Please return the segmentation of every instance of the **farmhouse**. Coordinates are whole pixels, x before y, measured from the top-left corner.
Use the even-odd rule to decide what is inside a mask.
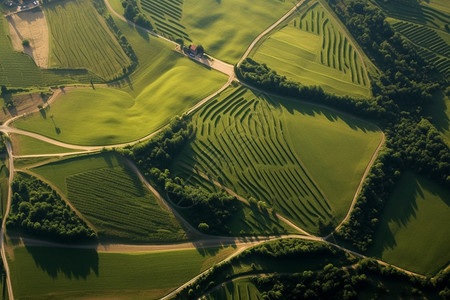
[[[203,46],[199,45],[191,44],[189,47],[189,55],[193,56],[200,56],[200,57],[204,54],[204,50]]]

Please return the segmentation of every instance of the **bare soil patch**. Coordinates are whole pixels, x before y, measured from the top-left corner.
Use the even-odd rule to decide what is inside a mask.
[[[4,123],[7,120],[19,115],[35,111],[38,109],[38,105],[44,105],[48,101],[47,96],[44,95],[44,99],[41,95],[41,93],[32,93],[28,94],[24,94],[16,95],[12,96],[12,102],[14,103],[14,107],[9,109],[3,106],[0,112],[0,122]]]
[[[48,68],[49,46],[49,34],[45,16],[42,10],[39,7],[32,10],[12,14],[7,17],[9,24],[11,38],[13,46],[16,51],[22,51],[31,57],[40,68]],[[22,45],[22,40],[28,40],[30,45],[27,48]]]

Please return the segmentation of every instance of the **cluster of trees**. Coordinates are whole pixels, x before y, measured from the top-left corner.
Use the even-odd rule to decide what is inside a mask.
[[[145,175],[150,177],[156,184],[159,189],[164,191],[170,196],[170,200],[176,203],[182,202],[189,206],[194,205],[189,220],[202,231],[206,232],[221,233],[228,233],[229,230],[225,223],[238,208],[238,201],[235,197],[230,195],[223,191],[211,193],[199,187],[186,184],[182,178],[177,177],[173,178],[168,169],[174,157],[181,151],[191,135],[193,130],[192,126],[187,118],[181,118],[177,117],[163,130],[153,138],[145,142],[119,150],[120,153],[134,160],[141,169],[145,171]]]
[[[423,279],[407,275],[407,274],[391,267],[380,266],[376,261],[369,259],[364,259],[353,268],[344,269],[328,264],[322,270],[316,271],[305,271],[302,273],[285,276],[275,275],[260,277],[254,277],[252,281],[262,293],[262,298],[271,300],[284,299],[357,299],[363,290],[366,298],[377,298],[386,296],[392,292],[397,293],[399,297],[412,298],[421,298],[426,294],[435,296],[440,295],[444,300],[448,294],[449,276],[450,272],[446,272],[438,276],[435,280]],[[393,281],[402,282],[402,286],[401,290],[391,291],[386,284]]]
[[[255,255],[262,257],[278,258],[282,257],[286,258],[303,256],[323,258],[324,256],[331,255],[336,256],[344,254],[344,252],[338,250],[325,243],[314,242],[297,239],[280,239],[255,246],[247,250],[240,255],[240,258],[244,258]]]
[[[7,227],[13,229],[22,230],[27,233],[63,242],[71,242],[91,240],[96,238],[94,231],[70,209],[70,207],[62,200],[58,194],[47,185],[41,181],[33,177],[23,174],[17,174],[15,179],[12,184],[13,194],[11,206],[11,210],[6,223]]]
[[[178,154],[189,139],[193,132],[193,128],[189,121],[188,117],[184,116],[174,118],[167,127],[162,130],[153,138],[141,143],[131,146],[125,147],[124,149],[120,150],[122,154],[137,162],[138,165],[141,169],[146,171],[145,175],[149,175],[150,169],[155,168],[163,169],[168,168],[173,158]]]
[[[430,102],[432,95],[440,86],[436,81],[438,73],[432,65],[424,61],[406,39],[392,29],[385,16],[381,10],[366,0],[330,0],[329,2],[333,9],[351,32],[365,52],[369,54],[375,63],[383,72],[378,78],[372,79],[373,94],[392,99],[404,109],[409,109],[417,105],[422,105]]]
[[[137,4],[136,0],[125,0],[121,2],[124,9],[124,17],[143,27],[153,30],[153,27],[150,21],[146,16],[139,8]]]
[[[269,68],[266,64],[261,64],[250,58],[246,58],[236,70],[236,74],[239,79],[253,86],[257,87],[270,93],[274,93],[285,96],[298,98],[315,103],[323,104],[338,109],[365,116],[372,119],[386,119],[393,118],[393,110],[390,109],[391,107],[386,108],[386,104],[381,105],[380,99],[375,98],[360,100],[345,96],[339,96],[332,94],[325,93],[320,86],[304,86],[297,82],[291,81],[284,76],[278,74],[273,70]]]
[[[170,195],[170,200],[176,203],[183,202],[189,206],[193,205],[190,215],[189,220],[198,227],[199,231],[214,233],[229,233],[229,229],[226,222],[238,209],[238,199],[230,195],[224,191],[216,192],[209,192],[197,186],[188,185],[179,177],[171,178],[169,169],[165,169],[163,173],[159,168],[151,168],[150,175],[153,180]]]

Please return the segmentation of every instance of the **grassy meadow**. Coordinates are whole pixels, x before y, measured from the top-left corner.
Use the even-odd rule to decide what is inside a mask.
[[[333,19],[318,2],[305,11],[298,14],[283,27],[269,36],[252,51],[251,57],[261,63],[265,63],[279,74],[284,75],[290,80],[297,81],[305,85],[320,85],[326,92],[342,95],[347,95],[355,97],[366,97],[370,95],[370,86],[368,76],[364,67],[363,58],[359,56],[351,42],[344,32],[340,31]]]
[[[222,248],[189,249],[183,250],[129,253],[98,252],[90,249],[35,247],[18,247],[10,252],[9,263],[12,275],[11,279],[15,297],[21,299],[49,299],[109,298],[132,299],[140,298],[149,299],[158,299],[234,252],[234,248],[230,247]]]
[[[123,74],[122,69],[131,63],[114,36],[111,32],[103,19],[96,10],[92,1],[82,0],[72,0],[61,2],[53,2],[44,6],[46,17],[48,21],[50,32],[50,49],[49,68],[70,68],[74,69],[81,68],[87,69],[106,80],[110,80]]]
[[[206,52],[219,59],[232,63],[236,63],[256,36],[276,21],[285,13],[294,6],[295,2],[291,0],[286,1],[262,0],[256,5],[250,0],[211,1],[207,0],[164,1],[150,0],[141,0],[140,4],[144,12],[148,14],[157,32],[171,39],[182,38],[188,43],[202,44],[205,48]]]
[[[69,143],[89,145],[103,145],[127,142],[138,139],[155,130],[176,115],[182,113],[226,82],[226,76],[216,71],[208,69],[187,59],[171,49],[172,45],[138,30],[117,19],[116,24],[127,38],[136,53],[139,63],[137,69],[130,77],[106,87],[95,87],[95,89],[82,88],[72,89],[62,96],[47,110],[45,115],[38,113],[14,123],[16,127],[26,130],[36,132]]]
[[[13,148],[14,155],[28,155],[60,153],[65,153],[74,152],[79,150],[70,149],[61,147],[44,142],[27,136],[21,135],[17,135],[13,134],[11,137]]]
[[[208,103],[193,116],[193,122],[196,129],[195,138],[180,155],[174,165],[183,165],[209,176],[246,198],[253,197],[279,212],[301,227],[312,232],[316,232],[318,219],[335,223],[344,217],[367,164],[381,138],[381,134],[372,126],[362,122],[338,115],[328,110],[296,102],[289,102],[254,93],[242,87],[228,89],[219,96]]]
[[[368,253],[385,261],[415,272],[428,275],[432,275],[443,267],[447,266],[450,260],[450,247],[448,240],[450,229],[448,222],[450,215],[450,191],[424,178],[406,171],[402,176],[387,205],[381,218],[374,240],[374,245]]]
[[[142,184],[137,176],[121,158],[113,154],[100,154],[98,155],[63,160],[34,168],[31,171],[42,176],[57,186],[68,198],[75,207],[96,229],[101,240],[107,240],[135,242],[165,242],[182,240],[186,238],[185,234],[175,217],[162,206],[157,198]]]

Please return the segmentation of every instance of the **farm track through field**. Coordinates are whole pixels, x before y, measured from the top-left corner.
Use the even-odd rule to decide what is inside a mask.
[[[122,252],[131,252],[171,250],[230,245],[235,245],[239,250],[222,262],[229,260],[250,247],[272,240],[287,238],[298,238],[306,240],[323,242],[352,254],[361,258],[365,258],[365,256],[333,243],[320,237],[309,235],[286,235],[273,237],[240,238],[211,236],[200,233],[178,214],[148,182],[142,175],[134,164],[130,162],[132,168],[146,187],[156,195],[163,205],[172,211],[177,218],[182,223],[201,239],[191,242],[176,244],[152,245],[122,245],[118,244],[102,245],[63,245],[37,240],[23,239],[27,244],[39,246],[71,247],[78,248],[94,248],[99,251]],[[1,233],[1,253],[7,277],[9,299],[14,299],[10,276],[10,272],[5,252],[5,223],[9,213],[12,195],[11,184],[15,173],[11,144],[6,142],[9,159],[9,186],[7,208],[3,219]],[[101,150],[104,146],[83,146],[64,143],[36,134],[10,127],[9,124],[21,116],[17,116],[0,126],[0,130],[7,135],[10,133],[23,134],[57,146],[91,152]],[[205,98],[189,110],[189,115],[230,85],[235,78],[234,71],[230,73],[230,65],[215,59],[211,60],[217,62],[217,70],[230,76],[226,84],[213,94]],[[306,0],[302,0],[276,22],[255,38],[240,60],[238,65],[245,59],[259,40],[295,12]],[[368,165],[346,216],[339,226],[349,218],[364,181],[384,142],[385,138],[383,133],[383,138]],[[168,39],[129,21],[112,9],[110,3],[106,0],[105,3],[110,11],[121,20],[156,37],[163,39],[173,44],[177,44]],[[160,132],[165,126],[136,141],[122,144],[105,146],[106,148],[121,147],[148,139]],[[190,280],[161,299],[167,299],[171,297],[205,273],[209,269]],[[425,277],[393,265],[391,266],[410,275]],[[40,157],[49,156],[48,154],[20,156],[17,157]],[[343,32],[347,32],[340,22],[336,20],[336,24]],[[72,155],[75,153],[64,153],[50,156],[60,156]],[[55,100],[60,93],[56,92],[49,103]],[[363,57],[359,48],[355,47],[359,56]],[[380,260],[376,260],[383,265],[390,265]],[[243,85],[258,91],[260,90],[254,88],[243,83]],[[368,73],[363,63],[364,73]],[[334,13],[328,12],[336,19]],[[210,66],[214,68],[214,64]]]

